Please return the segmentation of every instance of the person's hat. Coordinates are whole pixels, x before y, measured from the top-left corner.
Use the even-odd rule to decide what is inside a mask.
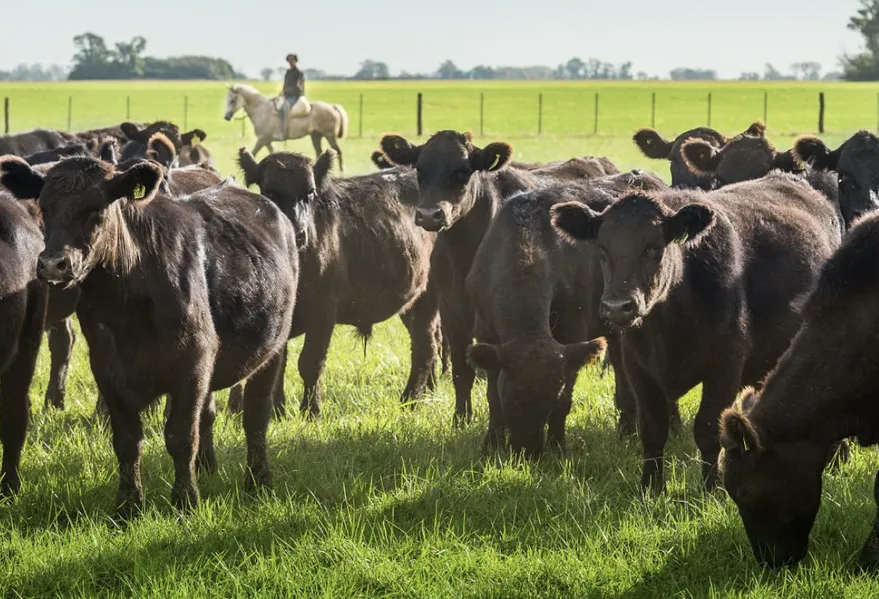
[[[287,55],[286,59],[288,62],[291,58],[294,60],[298,62],[298,57],[296,54],[292,54],[292,53]]]

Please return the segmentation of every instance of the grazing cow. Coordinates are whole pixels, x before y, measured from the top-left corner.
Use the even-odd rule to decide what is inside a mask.
[[[26,207],[8,194],[0,192],[0,283],[0,441],[3,453],[0,475],[0,495],[7,495],[18,491],[20,487],[19,465],[29,421],[30,404],[28,394],[34,373],[46,315],[47,286],[36,278],[37,259],[43,246],[43,235]]]
[[[879,170],[875,165],[879,155],[879,138],[871,132],[862,130],[856,133],[836,149],[831,151],[820,139],[810,136],[801,137],[795,141],[793,151],[798,159],[807,163],[814,169],[837,175],[840,209],[848,229],[859,218],[879,208]]]
[[[459,423],[472,417],[471,393],[475,372],[467,360],[467,349],[472,342],[475,316],[466,288],[466,278],[483,237],[505,199],[515,194],[555,180],[581,180],[596,174],[610,174],[600,161],[593,159],[575,159],[533,171],[507,168],[512,156],[512,146],[502,142],[495,142],[483,148],[474,147],[470,134],[442,130],[434,135],[423,145],[417,147],[398,135],[387,135],[380,141],[383,154],[394,164],[415,167],[420,197],[414,220],[417,225],[430,232],[439,232],[431,270],[436,277],[443,331],[449,339],[456,399],[455,421]]]
[[[490,421],[488,445],[500,446],[507,439],[512,449],[539,456],[544,447],[544,430],[548,424],[550,448],[565,451],[565,424],[578,371],[604,348],[603,342],[586,340],[613,333],[600,318],[599,309],[603,283],[594,244],[565,244],[550,223],[550,207],[568,201],[583,201],[601,212],[621,193],[631,188],[658,190],[666,187],[656,176],[632,172],[595,179],[583,184],[557,184],[513,196],[500,210],[482,241],[466,281],[477,314],[476,337],[480,342],[467,351],[472,364],[488,372]],[[629,388],[618,358],[614,372],[620,393]],[[634,405],[622,407],[621,421],[634,424]],[[610,340],[619,351],[619,340]]]
[[[271,413],[271,400],[294,308],[298,270],[295,232],[287,219],[270,201],[236,186],[217,186],[179,202],[159,193],[163,170],[151,161],[136,162],[123,171],[98,159],[75,157],[57,163],[43,176],[15,157],[0,161],[3,185],[18,197],[38,196],[46,227],[46,246],[39,258],[38,274],[44,281],[82,289],[77,315],[89,345],[92,369],[109,411],[120,476],[118,508],[124,516],[143,505],[139,466],[144,439],[139,412],[164,393],[170,394],[164,441],[176,467],[171,501],[180,507],[198,502],[195,466],[215,469],[211,435],[215,411],[211,392],[250,377],[244,404],[244,425],[247,442],[248,486],[264,486],[271,483],[266,452],[266,432]]]
[[[56,131],[50,130],[37,129],[19,134],[0,136],[0,156],[5,155],[25,156],[41,151],[55,148],[66,145],[70,141],[62,134]]]
[[[687,169],[681,149],[684,142],[690,139],[699,139],[716,149],[722,148],[728,141],[727,137],[712,128],[699,127],[680,134],[673,142],[668,141],[661,137],[655,130],[648,128],[638,130],[633,137],[634,142],[645,156],[652,159],[670,161],[672,186],[678,188],[710,189],[710,181],[702,178]],[[763,135],[765,131],[765,125],[760,122],[754,122],[746,132],[753,135]]]
[[[703,383],[702,402],[695,419],[695,440],[703,458],[702,475],[706,488],[715,486],[718,448],[718,419],[723,409],[732,404],[742,384],[757,384],[786,349],[801,321],[791,301],[811,288],[821,266],[841,240],[833,209],[822,195],[794,176],[778,173],[757,181],[732,185],[710,193],[683,190],[655,193],[632,192],[599,214],[577,202],[553,207],[555,227],[573,239],[597,241],[604,279],[601,312],[621,333],[624,368],[638,405],[638,429],[643,448],[642,487],[657,493],[664,488],[663,451],[668,435],[667,403]]]
[[[833,444],[842,439],[856,436],[861,446],[879,444],[879,418],[875,399],[879,390],[879,248],[879,214],[873,213],[857,223],[822,269],[818,283],[803,304],[803,325],[758,394],[747,392],[742,403],[725,411],[721,421],[721,467],[727,492],[736,503],[756,558],[765,565],[776,567],[801,561],[808,550],[809,535],[822,499],[822,472]],[[877,519],[860,554],[861,564],[873,570],[879,568],[879,523]],[[879,472],[873,494],[879,508]]]
[[[411,337],[411,371],[402,399],[406,402],[418,397],[430,383],[437,355],[438,306],[435,291],[428,291],[430,260],[436,236],[414,225],[413,219],[418,200],[418,192],[414,172],[386,172],[344,179],[334,179],[329,175],[335,155],[333,151],[325,151],[316,162],[297,153],[272,153],[258,164],[250,152],[243,148],[239,151],[239,163],[248,185],[256,185],[293,223],[301,253],[301,281],[291,336],[306,335],[299,359],[299,371],[305,385],[300,408],[303,413],[314,416],[320,411],[320,382],[332,333],[336,324],[353,325],[365,339],[370,336],[373,325],[402,313]]]

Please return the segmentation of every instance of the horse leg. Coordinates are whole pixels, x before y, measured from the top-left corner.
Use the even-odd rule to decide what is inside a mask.
[[[269,153],[274,153],[274,150],[272,142],[269,142],[266,144],[268,149]]]
[[[262,140],[258,139],[252,151],[252,153],[255,157],[261,149],[266,146]]]
[[[344,172],[343,155],[341,150],[334,135],[331,135],[327,137],[328,142],[333,149],[337,153],[340,172]]]
[[[319,158],[322,152],[322,144],[321,140],[322,134],[314,130],[310,135],[317,158]]]

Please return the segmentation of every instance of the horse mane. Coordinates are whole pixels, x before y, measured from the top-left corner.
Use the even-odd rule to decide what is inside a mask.
[[[242,92],[247,95],[263,95],[256,88],[248,84],[240,83],[232,85],[231,89],[238,93]]]

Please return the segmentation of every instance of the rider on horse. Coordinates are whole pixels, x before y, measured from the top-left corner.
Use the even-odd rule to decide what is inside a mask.
[[[283,99],[281,103],[280,118],[280,127],[281,140],[286,138],[287,125],[290,109],[304,95],[305,87],[305,81],[304,74],[297,68],[298,58],[297,54],[288,54],[286,59],[290,67],[285,74],[284,86],[282,92]]]

